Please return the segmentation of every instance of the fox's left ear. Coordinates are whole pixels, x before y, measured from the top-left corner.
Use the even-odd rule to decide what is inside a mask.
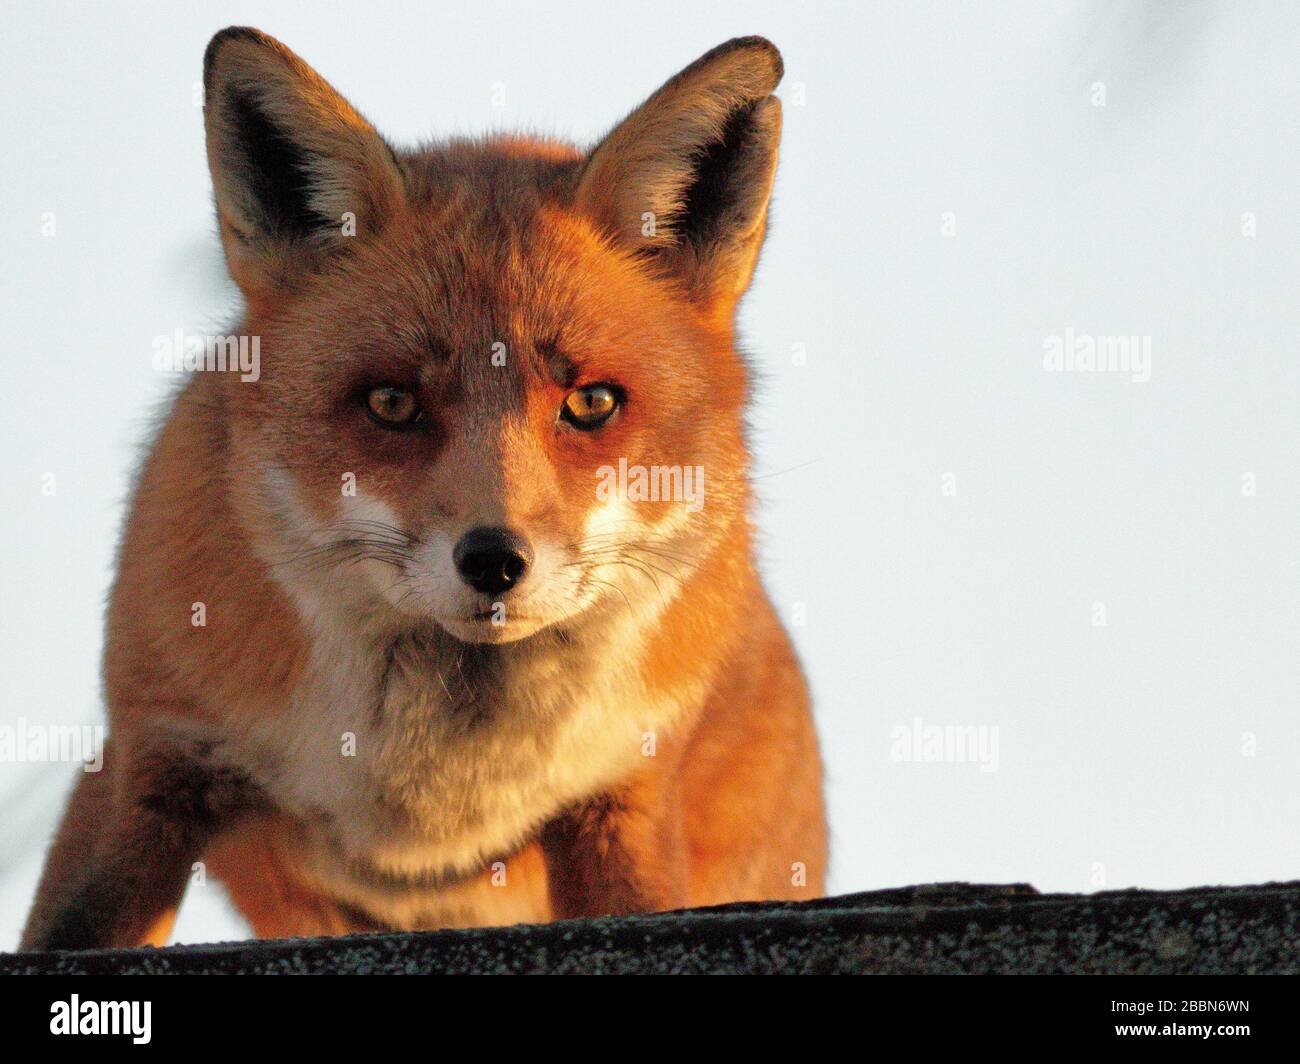
[[[233,26],[215,35],[204,56],[205,120],[208,159],[214,187],[221,236],[232,276],[250,298],[268,295],[291,284],[323,256],[343,252],[352,239],[376,232],[403,201],[403,180],[393,152],[372,126],[305,62],[278,41],[254,29]]]
[[[620,242],[658,260],[686,283],[692,298],[729,314],[749,283],[765,231],[767,210],[777,159],[781,120],[780,102],[772,94],[783,74],[782,58],[774,45],[760,37],[737,38],[715,48],[670,80],[618,126],[591,153],[580,181],[576,205]]]

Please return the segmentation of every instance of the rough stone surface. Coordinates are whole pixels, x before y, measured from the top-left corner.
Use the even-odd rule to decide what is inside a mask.
[[[663,914],[487,929],[220,944],[149,949],[0,955],[0,974],[19,973],[682,973],[1186,973],[1191,974],[1300,973],[1300,882],[1252,887],[1206,888],[1166,892],[1121,891],[1087,895],[1043,895],[1028,886],[935,885],[849,895],[799,904],[747,904]]]

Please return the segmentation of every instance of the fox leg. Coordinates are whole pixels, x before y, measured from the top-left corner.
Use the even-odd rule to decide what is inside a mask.
[[[626,788],[588,800],[549,823],[542,831],[541,842],[546,865],[552,917],[556,919],[685,908],[688,895],[688,865],[682,811],[674,789],[664,777],[645,776]]]
[[[182,756],[159,754],[132,761],[117,760],[107,743],[101,772],[81,774],[46,863],[19,948],[26,950],[106,948],[164,944],[170,933],[191,867],[214,828],[216,812],[230,783]]]

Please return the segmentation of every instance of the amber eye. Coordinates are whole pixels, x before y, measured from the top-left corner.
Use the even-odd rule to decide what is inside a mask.
[[[422,413],[413,394],[401,388],[389,385],[383,385],[372,388],[368,393],[367,404],[371,417],[383,426],[391,428],[407,428],[419,421]]]
[[[561,418],[580,429],[589,430],[598,427],[608,420],[619,407],[619,397],[615,389],[607,385],[591,385],[572,391],[565,399],[561,413]]]

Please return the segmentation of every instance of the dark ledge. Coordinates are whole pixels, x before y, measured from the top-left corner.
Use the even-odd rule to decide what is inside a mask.
[[[488,929],[221,944],[155,949],[0,955],[0,974],[29,973],[753,973],[1130,973],[1215,974],[1300,972],[1299,938],[1300,882],[1249,887],[1205,888],[1166,892],[1128,890],[1088,895],[1041,895],[1028,886],[937,885],[857,894],[799,904],[746,904],[673,913]]]

